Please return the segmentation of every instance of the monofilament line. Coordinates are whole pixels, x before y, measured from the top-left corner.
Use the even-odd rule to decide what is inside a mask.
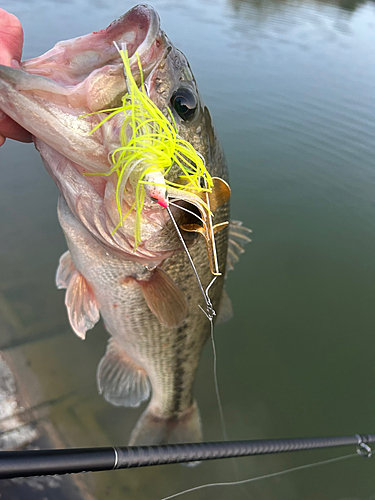
[[[185,252],[189,260],[189,262],[192,268],[203,297],[206,305],[207,310],[206,314],[208,318],[212,317],[213,318],[216,314],[213,308],[211,301],[208,296],[203,287],[201,282],[197,271],[195,265],[189,252],[186,244],[184,240],[177,224],[169,207],[165,207],[168,212],[169,216],[173,223],[176,230],[178,236],[183,246]]]
[[[225,419],[218,385],[217,366],[217,356],[214,338],[214,330],[213,319],[216,314],[214,310],[208,294],[209,290],[217,278],[215,275],[213,278],[205,290],[204,290],[195,266],[190,254],[184,241],[177,224],[173,216],[169,207],[166,208],[174,225],[177,233],[181,241],[195,275],[202,294],[206,303],[206,311],[199,305],[199,307],[209,320],[210,324],[210,332],[213,354],[214,384],[221,425],[223,436],[225,441],[228,441]],[[238,471],[236,465],[234,467],[236,475],[238,475]],[[179,208],[183,208],[176,205]]]
[[[218,381],[217,368],[217,359],[216,346],[214,338],[214,330],[213,319],[209,317],[210,323],[210,331],[213,355],[214,380],[217,403],[219,411],[222,432],[224,440],[228,442],[228,438],[226,426],[224,413],[220,394]],[[236,479],[239,480],[239,471],[237,463],[235,456],[232,460],[233,468],[235,475]],[[206,292],[208,295],[208,290],[212,284],[216,277],[215,277],[207,288]]]
[[[222,487],[236,485],[241,485],[269,478],[276,477],[300,470],[311,468],[321,465],[326,465],[330,463],[341,461],[360,456],[356,453],[351,454],[314,463],[295,467],[281,471],[238,481],[225,482],[209,483],[205,484],[185,490],[163,498],[160,500],[170,500],[176,498],[185,494],[204,489],[220,486]]]
[[[192,215],[198,219],[202,224],[204,223],[203,219],[192,211],[182,206],[178,205],[170,200],[168,200],[170,205],[171,205],[184,211]]]
[[[226,427],[221,398],[220,395],[218,383],[217,368],[217,356],[215,343],[214,336],[214,330],[213,321],[211,318],[210,323],[210,332],[212,345],[213,355],[214,380],[216,396],[219,411],[222,430],[224,440],[228,442],[228,439]]]
[[[167,208],[168,212],[183,246],[195,275],[203,296],[206,302],[207,312],[199,305],[200,308],[207,317],[210,322],[210,331],[213,353],[214,382],[220,417],[223,436],[225,441],[228,440],[224,416],[218,383],[217,368],[217,356],[214,338],[214,332],[213,317],[216,313],[213,309],[211,301],[208,294],[209,290],[215,281],[217,276],[213,278],[205,290],[204,290],[199,277],[193,261],[180,232],[177,224],[168,206]]]

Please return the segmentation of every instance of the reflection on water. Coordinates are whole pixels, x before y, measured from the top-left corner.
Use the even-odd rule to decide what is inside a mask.
[[[366,4],[366,0],[358,0],[354,1],[348,0],[312,0],[308,1],[304,0],[234,0],[228,0],[228,4],[234,8],[237,13],[241,8],[248,9],[257,10],[260,12],[266,12],[267,10],[276,11],[281,10],[287,7],[294,9],[299,6],[305,7],[309,5],[317,7],[324,7],[327,5],[331,5],[335,7],[338,13],[342,10],[350,12],[354,12],[358,7]]]
[[[234,319],[216,329],[219,381],[230,439],[347,434],[373,431],[375,370],[373,366],[375,271],[375,98],[374,83],[375,8],[373,2],[315,1],[156,1],[152,3],[159,12],[167,35],[188,57],[205,100],[210,109],[227,156],[233,193],[232,216],[254,230],[254,240],[229,278],[227,288],[235,307]],[[126,410],[110,406],[95,391],[95,368],[105,349],[107,333],[98,325],[83,343],[69,330],[61,292],[54,289],[54,275],[58,258],[67,249],[56,219],[57,191],[32,147],[9,142],[0,151],[1,168],[0,195],[1,262],[0,273],[1,347],[16,361],[27,389],[22,397],[37,408],[34,420],[47,418],[38,405],[50,400],[49,417],[60,446],[124,445],[142,409]],[[102,28],[133,5],[130,1],[119,3],[81,0],[65,2],[4,0],[3,6],[20,17],[25,27],[25,57],[33,57],[51,47],[57,41]],[[178,466],[80,476],[80,488],[86,491],[87,498],[156,499],[203,482],[234,479],[232,464],[222,461],[188,469]],[[316,499],[369,498],[373,493],[372,462],[353,460],[247,485],[251,499]],[[203,356],[196,384],[206,440],[221,439],[220,422],[214,392],[211,351],[208,346]],[[238,460],[239,476],[255,476],[335,456],[340,450]],[[242,488],[220,489],[195,494],[189,498],[245,498]]]

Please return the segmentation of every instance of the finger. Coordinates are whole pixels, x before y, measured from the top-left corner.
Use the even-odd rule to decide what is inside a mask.
[[[19,68],[19,64],[22,56],[23,38],[23,30],[20,22],[17,17],[0,8],[0,64]],[[7,137],[23,142],[32,142],[31,134],[25,130],[0,110],[0,147],[4,144],[6,136]]]
[[[12,60],[20,62],[22,57],[23,35],[23,30],[20,22],[17,17],[0,8],[0,44],[1,48],[0,57],[0,64],[11,66]]]
[[[4,137],[6,137],[17,140],[23,142],[32,142],[32,137],[30,133],[24,129],[9,117],[3,114],[3,118],[0,117],[0,147],[5,141]],[[0,109],[0,116],[2,114]]]

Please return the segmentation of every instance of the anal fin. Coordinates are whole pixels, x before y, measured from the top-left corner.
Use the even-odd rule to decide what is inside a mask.
[[[150,396],[150,384],[145,370],[134,362],[122,348],[111,338],[108,343],[107,349],[98,366],[97,373],[97,381],[99,393],[104,395],[104,398],[109,402],[117,406],[137,407]]]

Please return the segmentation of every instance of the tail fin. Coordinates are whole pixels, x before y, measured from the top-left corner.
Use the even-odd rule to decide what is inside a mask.
[[[141,416],[132,432],[129,444],[130,446],[166,444],[188,442],[198,442],[202,440],[202,429],[200,415],[195,401],[186,411],[174,418],[165,419],[155,416],[148,407]]]

